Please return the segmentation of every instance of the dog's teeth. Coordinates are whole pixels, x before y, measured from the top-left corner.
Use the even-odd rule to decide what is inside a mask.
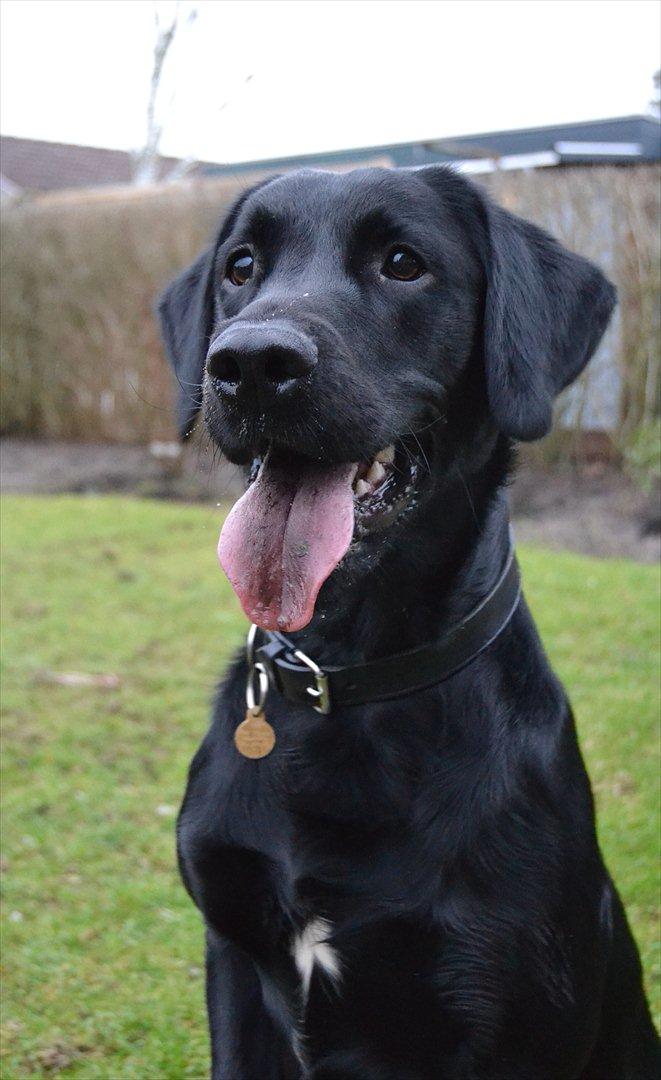
[[[360,498],[365,495],[371,493],[372,489],[371,485],[364,480],[360,479],[354,484],[354,490],[358,498]]]
[[[395,454],[395,446],[392,444],[377,453],[374,460],[386,464],[391,464],[394,462]]]
[[[386,471],[383,465],[376,459],[368,471],[366,478],[367,481],[374,486],[378,485],[384,478],[386,474]]]

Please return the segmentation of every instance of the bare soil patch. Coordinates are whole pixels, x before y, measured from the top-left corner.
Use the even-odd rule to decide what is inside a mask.
[[[27,440],[7,438],[0,443],[0,485],[5,492],[46,493],[97,493],[122,492],[139,496],[188,501],[217,501],[234,498],[243,490],[240,470],[215,458],[211,450],[195,443],[187,446],[179,457],[167,456],[175,448],[170,444],[154,447],[116,445]],[[511,486],[512,515],[517,538],[555,549],[572,550],[595,556],[629,558],[644,562],[656,562],[660,554],[660,526],[659,493],[645,494],[617,469],[596,464],[583,471],[543,471],[524,464]]]

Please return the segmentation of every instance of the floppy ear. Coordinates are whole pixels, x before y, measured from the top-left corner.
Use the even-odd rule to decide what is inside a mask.
[[[488,232],[487,277],[484,324],[484,351],[488,398],[492,413],[501,432],[517,440],[538,440],[550,430],[554,397],[580,374],[594,352],[606,328],[616,300],[616,291],[600,270],[585,259],[566,250],[544,231],[484,199]]]
[[[177,407],[177,420],[181,439],[186,438],[190,432],[191,425],[201,405],[201,387],[206,355],[213,325],[213,273],[216,244],[208,249],[185,271],[167,287],[157,303],[163,339],[180,388]]]
[[[194,263],[166,287],[158,302],[157,309],[168,358],[174,370],[180,389],[177,408],[177,417],[180,436],[184,440],[190,433],[192,424],[201,405],[202,385],[207,352],[214,325],[214,283],[215,257],[218,248],[229,235],[241,208],[248,196],[275,178],[269,177],[243,192],[230,209],[214,242]]]

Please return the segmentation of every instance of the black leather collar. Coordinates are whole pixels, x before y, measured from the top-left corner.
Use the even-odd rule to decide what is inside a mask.
[[[411,650],[354,666],[322,668],[300,651],[285,635],[252,627],[248,643],[248,662],[267,674],[269,685],[293,703],[310,705],[320,713],[329,713],[332,709],[393,699],[440,683],[466,666],[494,641],[508,624],[519,602],[521,590],[519,568],[511,543],[504,567],[498,580],[490,592],[465,618],[436,641]],[[258,643],[257,634],[266,639],[262,645]]]

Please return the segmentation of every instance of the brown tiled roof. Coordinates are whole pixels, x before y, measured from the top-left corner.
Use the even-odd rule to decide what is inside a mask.
[[[132,162],[130,153],[125,151],[5,136],[0,136],[0,171],[4,177],[24,191],[43,191],[111,184],[123,184],[131,181]],[[178,162],[177,158],[163,157],[161,161],[160,179]]]

